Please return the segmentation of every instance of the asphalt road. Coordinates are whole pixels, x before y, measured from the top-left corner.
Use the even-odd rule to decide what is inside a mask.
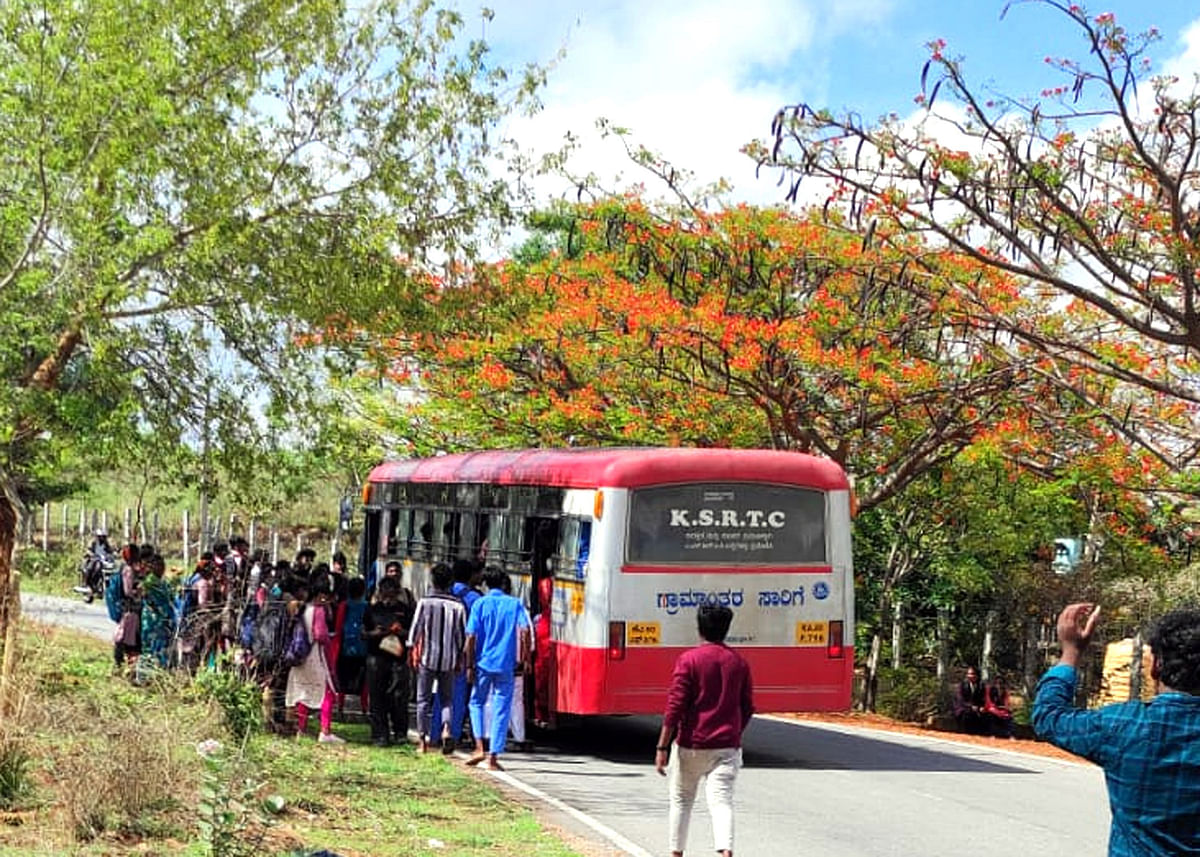
[[[736,791],[737,854],[860,857],[969,853],[974,857],[1011,857],[1015,854],[1105,854],[1109,816],[1102,774],[1092,766],[1008,752],[999,741],[995,748],[846,727],[758,718],[749,727],[744,738],[744,764]],[[666,853],[665,822],[667,811],[665,781],[654,772],[651,761],[659,723],[653,718],[601,718],[572,734],[557,736],[542,753],[507,756],[508,773],[579,809],[652,854]],[[701,795],[691,829],[689,853],[711,853],[710,826]]]
[[[974,857],[1008,857],[1025,854],[1105,854],[1109,816],[1102,774],[1092,766],[1006,751],[1003,742],[982,746],[839,726],[756,718],[745,734],[744,763],[736,791],[737,855],[864,857],[969,853]],[[506,755],[507,776],[547,794],[633,843],[636,857],[666,853],[665,828],[667,805],[664,780],[653,771],[652,760],[658,725],[655,718],[593,718],[577,728],[540,737],[535,753]],[[42,596],[22,596],[23,608],[31,620],[73,626],[107,639],[113,629],[102,604]],[[701,793],[692,825],[689,853],[711,853],[710,826]],[[599,843],[597,830],[563,813],[560,822]]]
[[[116,625],[109,619],[102,597],[90,604],[85,604],[80,597],[70,598],[31,594],[21,594],[22,614],[30,620],[42,623],[72,627],[102,639],[111,640]]]

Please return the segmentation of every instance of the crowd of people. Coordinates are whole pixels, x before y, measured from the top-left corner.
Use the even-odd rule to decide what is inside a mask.
[[[372,742],[380,747],[408,741],[409,701],[415,687],[419,750],[451,752],[464,740],[476,751],[467,762],[499,769],[510,729],[518,746],[526,749],[523,676],[532,671],[532,621],[522,602],[511,595],[511,579],[501,569],[466,560],[432,566],[430,592],[419,599],[401,580],[401,564],[389,562],[366,578],[349,572],[344,554],[334,553],[331,563],[317,562],[313,549],[300,550],[293,561],[270,562],[264,551],[251,552],[245,539],[235,538],[204,553],[188,577],[173,586],[165,576],[166,563],[152,545],[127,544],[121,551],[118,577],[105,593],[115,623],[114,662],[140,682],[157,670],[234,668],[263,688],[264,722],[276,733],[305,735],[311,711],[319,714],[317,740],[323,743],[343,743],[332,729],[335,711],[344,712],[346,695],[360,697],[361,710],[368,714]]]

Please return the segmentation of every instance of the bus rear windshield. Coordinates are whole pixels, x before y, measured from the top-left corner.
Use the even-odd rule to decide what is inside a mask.
[[[705,483],[637,489],[631,492],[627,556],[628,563],[656,564],[779,565],[820,564],[826,563],[825,496],[821,491],[778,485],[738,483]]]

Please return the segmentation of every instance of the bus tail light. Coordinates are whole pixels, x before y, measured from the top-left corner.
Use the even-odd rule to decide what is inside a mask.
[[[362,505],[368,505],[370,497],[371,485],[369,482],[365,482],[362,487],[361,496]]]
[[[598,521],[602,519],[604,508],[604,494],[602,490],[597,490],[594,495],[593,516],[594,520]]]
[[[619,661],[624,660],[626,648],[625,621],[611,621],[609,624],[608,658],[612,661]]]
[[[844,657],[843,634],[844,625],[842,620],[834,620],[829,622],[827,646],[827,656],[831,659],[839,659]]]

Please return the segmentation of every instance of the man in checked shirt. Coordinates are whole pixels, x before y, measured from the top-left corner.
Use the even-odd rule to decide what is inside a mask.
[[[451,568],[443,563],[436,563],[431,570],[433,590],[417,603],[408,642],[411,664],[417,675],[416,702],[420,752],[425,753],[429,748],[434,686],[438,687],[442,708],[442,741],[444,749],[451,746],[452,738],[450,733],[452,690],[456,675],[463,669],[463,648],[465,641],[466,612],[463,603],[448,591],[454,579]]]
[[[1052,743],[1100,765],[1105,772],[1112,816],[1108,852],[1111,857],[1200,854],[1200,609],[1178,609],[1165,614],[1150,631],[1148,638],[1153,657],[1151,672],[1158,693],[1150,703],[1135,701],[1108,705],[1092,711],[1074,708],[1076,666],[1090,641],[1100,612],[1097,605],[1083,603],[1068,605],[1058,617],[1057,631],[1062,651],[1061,660],[1039,681],[1032,719],[1037,733]]]

